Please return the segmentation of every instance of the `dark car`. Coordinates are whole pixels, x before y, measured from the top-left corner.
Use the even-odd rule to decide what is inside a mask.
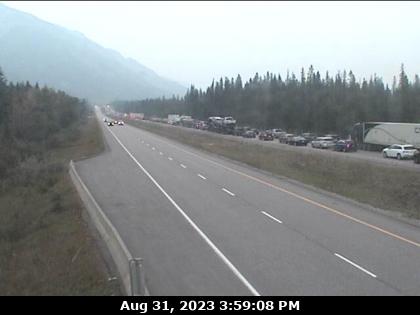
[[[414,152],[413,159],[414,163],[419,164],[420,164],[420,149],[418,149]]]
[[[272,141],[274,140],[274,136],[273,136],[272,132],[267,131],[264,131],[260,132],[259,136],[258,136],[260,140],[267,141]]]
[[[291,137],[287,142],[289,145],[300,146],[306,146],[308,142],[307,141],[304,137],[300,136],[293,136],[295,137]]]
[[[334,151],[347,152],[353,152],[357,150],[356,147],[355,143],[351,140],[338,140],[334,145],[333,149]]]
[[[256,136],[256,132],[254,130],[250,129],[251,130],[246,130],[242,135],[242,137],[247,138],[255,138]]]
[[[114,126],[114,122],[112,121],[110,121],[106,124],[109,126]]]
[[[309,143],[315,139],[316,137],[316,135],[312,133],[302,133],[301,136],[305,138],[307,141],[307,143]]]

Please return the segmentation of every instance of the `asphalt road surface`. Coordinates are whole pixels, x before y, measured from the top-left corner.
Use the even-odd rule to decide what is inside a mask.
[[[133,255],[144,259],[147,285],[152,295],[420,295],[420,228],[359,207],[350,202],[311,190],[231,161],[210,155],[129,125],[109,127],[101,123],[108,148],[107,152],[97,157],[76,163],[76,167],[83,180],[118,231]]]

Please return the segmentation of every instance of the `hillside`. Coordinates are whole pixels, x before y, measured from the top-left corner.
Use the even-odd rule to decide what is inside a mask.
[[[126,58],[117,52],[100,46],[87,38],[82,34],[41,20],[29,14],[24,13],[0,4],[0,66],[9,81],[16,82],[27,80],[32,83],[38,82],[41,86],[45,84],[51,87],[62,90],[72,95],[95,102],[110,102],[117,99],[140,99],[178,94],[183,95],[187,89],[177,83],[161,77],[151,70],[132,59]]]

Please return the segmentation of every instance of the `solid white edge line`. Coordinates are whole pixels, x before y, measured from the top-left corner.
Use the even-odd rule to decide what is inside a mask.
[[[377,277],[376,275],[372,273],[360,266],[346,258],[340,255],[341,254],[334,253],[334,255],[347,262],[357,268],[371,276],[375,278]]]
[[[129,151],[113,132],[109,129],[108,129],[113,136],[122,147],[132,159],[147,176],[155,185],[170,202],[181,214],[187,221],[198,233],[204,240],[227,266],[239,279],[251,292],[255,296],[260,296],[260,294],[239,271],[230,261],[216,246],[207,236],[189,217],[178,205],[170,196],[159,184],[149,173],[137,160]]]
[[[282,221],[276,218],[268,213],[264,211],[261,211],[261,213],[265,215],[275,221],[276,221],[281,224],[283,223]]]
[[[235,194],[224,188],[222,188],[222,190],[232,196],[235,196]]]
[[[206,180],[206,177],[202,176],[204,175],[198,174],[198,176],[204,180]]]

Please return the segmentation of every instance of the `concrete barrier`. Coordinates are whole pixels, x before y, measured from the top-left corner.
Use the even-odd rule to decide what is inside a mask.
[[[69,171],[72,181],[76,188],[86,208],[90,218],[107,247],[116,266],[118,271],[121,283],[126,295],[150,295],[145,285],[143,267],[140,258],[134,258],[122,240],[118,232],[105,214],[81,179],[76,170],[73,161],[70,161]]]

